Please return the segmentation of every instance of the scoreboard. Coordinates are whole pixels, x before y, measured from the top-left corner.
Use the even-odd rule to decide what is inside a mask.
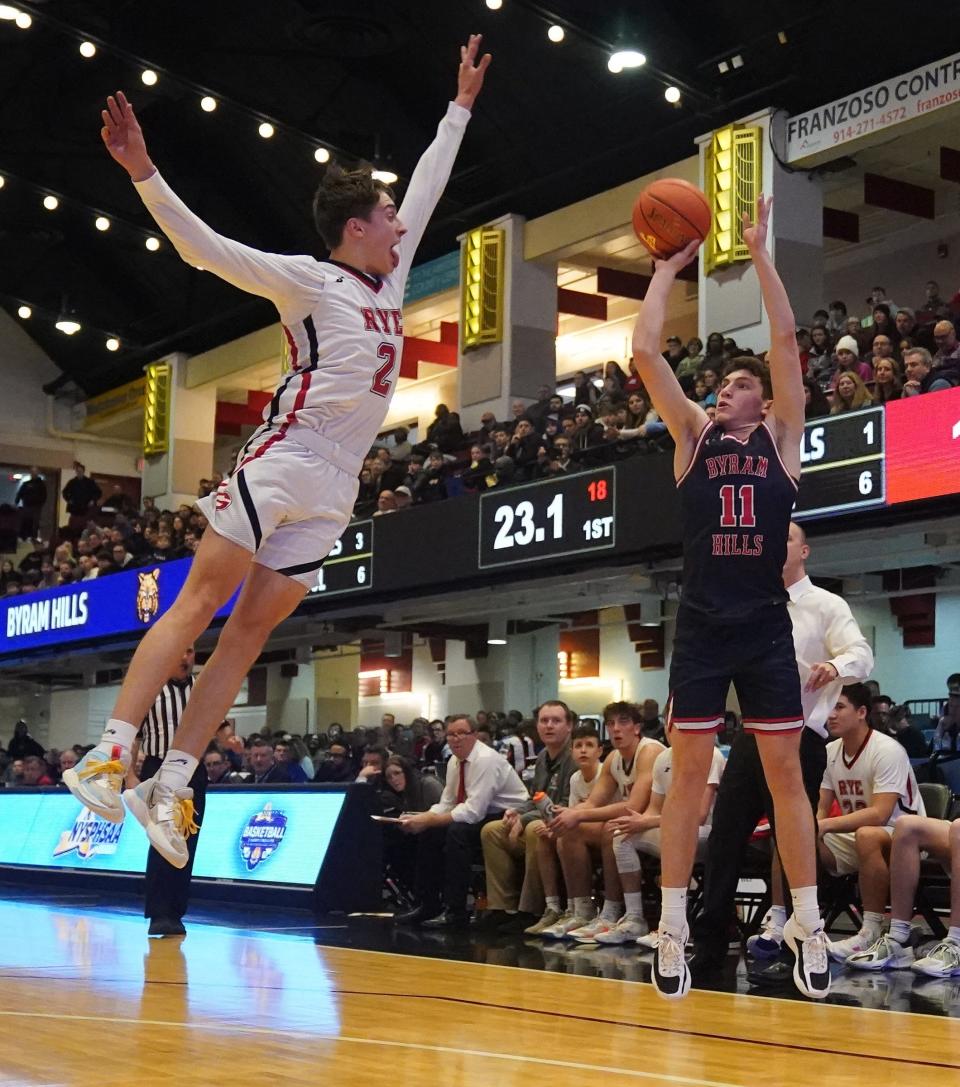
[[[328,597],[345,593],[370,590],[373,586],[374,555],[373,544],[374,532],[373,519],[351,522],[331,551],[318,571],[316,582],[310,589],[308,595]]]
[[[797,521],[883,506],[886,499],[884,460],[885,432],[885,414],[883,406],[864,410],[823,417],[806,423],[801,450],[802,473],[795,511]]]

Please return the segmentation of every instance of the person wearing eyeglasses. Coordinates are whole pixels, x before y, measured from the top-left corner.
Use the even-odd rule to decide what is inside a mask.
[[[398,924],[418,924],[430,929],[465,927],[468,920],[467,905],[472,860],[481,852],[481,830],[488,821],[503,818],[504,811],[522,806],[530,797],[522,780],[500,753],[480,743],[475,721],[467,714],[453,714],[446,722],[446,740],[452,754],[447,766],[445,784],[440,800],[423,813],[406,813],[400,816],[400,828],[404,833],[420,835],[415,886],[418,906],[395,916]]]

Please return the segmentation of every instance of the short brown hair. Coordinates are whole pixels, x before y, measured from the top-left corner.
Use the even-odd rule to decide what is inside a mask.
[[[352,170],[346,170],[334,161],[327,165],[313,200],[313,216],[316,227],[326,247],[331,250],[341,243],[345,225],[350,218],[368,219],[374,208],[378,205],[381,193],[385,193],[393,200],[393,192],[388,186],[372,177],[372,166],[363,162]]]
[[[762,361],[754,356],[736,356],[728,361],[723,368],[721,375],[721,380],[733,372],[742,370],[748,372],[760,380],[764,399],[773,399],[773,393],[769,367]]]
[[[603,710],[603,719],[605,723],[615,717],[622,715],[628,715],[635,724],[641,725],[643,721],[643,716],[640,707],[635,703],[621,700],[612,702],[606,705]]]

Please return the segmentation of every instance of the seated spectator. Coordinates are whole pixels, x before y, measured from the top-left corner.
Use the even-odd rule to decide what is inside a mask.
[[[292,741],[282,739],[274,742],[274,754],[277,764],[286,768],[289,783],[300,784],[309,781],[313,775],[308,775],[301,764],[297,750],[291,746]]]
[[[412,491],[415,503],[427,503],[446,499],[447,491],[445,478],[446,468],[444,457],[442,451],[436,450],[429,454],[424,470],[420,472],[413,484]]]
[[[382,813],[389,818],[396,818],[403,814],[424,813],[441,799],[442,787],[435,776],[421,774],[407,758],[392,754],[387,761],[379,794]],[[383,829],[384,843],[384,863],[408,886],[413,887],[416,878],[417,852],[421,839],[404,833],[395,825],[384,825]]]
[[[808,374],[803,380],[805,399],[805,419],[818,418],[830,414],[830,405],[823,390],[816,378]]]
[[[661,437],[666,433],[666,427],[643,393],[635,392],[630,395],[627,402],[625,419],[623,427],[618,431],[617,436],[621,440],[644,439],[653,439]]]
[[[641,727],[643,736],[654,739],[661,743],[665,743],[665,730],[664,723],[661,717],[657,700],[653,699],[645,699],[641,706]]]
[[[27,553],[20,561],[18,565],[18,569],[21,574],[25,574],[29,572],[39,572],[43,563],[45,557],[49,557],[49,550],[45,541],[38,537],[31,541],[33,550]]]
[[[876,403],[883,404],[889,401],[900,399],[903,394],[903,382],[899,364],[894,358],[874,356],[874,384],[873,395]]]
[[[716,401],[719,390],[721,370],[711,364],[705,363],[699,372],[706,390],[704,400],[704,406],[716,406]]]
[[[894,322],[893,315],[894,309],[884,302],[874,306],[872,312],[872,320],[862,334],[861,341],[871,345],[876,336],[883,335],[895,343],[899,339]]]
[[[950,821],[905,814],[895,821],[890,852],[890,919],[888,932],[880,934],[870,947],[846,959],[846,965],[860,969],[877,970],[909,967],[918,974],[936,978],[948,978],[960,975],[960,846],[960,820]],[[938,942],[918,961],[911,945],[911,926],[922,859],[925,855],[937,861],[951,876],[949,931],[945,940]]]
[[[863,328],[870,328],[876,321],[876,312],[882,306],[887,319],[892,323],[892,319],[898,308],[894,302],[886,297],[886,288],[879,286],[875,286],[865,301],[871,310],[871,316],[863,319]]]
[[[600,445],[603,441],[603,427],[594,420],[592,409],[587,404],[581,404],[576,407],[574,418],[574,428],[572,438],[572,448],[575,455],[579,450],[580,454],[592,447]]]
[[[639,390],[643,387],[643,383],[632,357],[628,362],[628,373],[623,385],[622,396],[628,396],[631,392]]]
[[[960,364],[950,362],[944,363],[939,369],[934,369],[930,353],[925,348],[915,348],[907,351],[904,357],[905,377],[903,396],[912,396],[951,389],[960,385]]]
[[[318,783],[343,783],[355,781],[356,774],[349,746],[339,738],[331,739],[324,757],[319,764],[313,780]]]
[[[58,769],[61,777],[66,770],[74,768],[79,761],[79,757],[76,751],[72,748],[67,748],[60,753],[58,759]]]
[[[832,371],[823,370],[819,372],[820,387],[826,392],[834,388],[841,372],[857,372],[864,382],[872,380],[872,369],[869,363],[860,361],[858,341],[852,336],[847,335],[840,338],[837,342],[834,355],[834,363]]]
[[[886,722],[889,734],[903,746],[909,759],[923,759],[929,754],[929,745],[921,729],[912,722],[906,706],[889,706]],[[873,700],[874,704],[884,696],[879,696]]]
[[[288,765],[277,762],[273,746],[269,739],[257,736],[250,743],[247,753],[247,757],[253,776],[252,783],[258,785],[287,783],[291,781]]]
[[[945,711],[938,720],[932,743],[933,752],[943,752],[956,753],[960,747],[960,702],[960,692],[950,691]]]
[[[532,423],[526,418],[521,418],[517,420],[513,435],[506,449],[506,453],[513,461],[516,467],[516,479],[521,480],[528,480],[534,477],[541,442],[533,427]]]
[[[355,779],[357,783],[369,784],[379,789],[383,783],[383,775],[390,753],[386,747],[375,744],[369,744],[364,748],[361,759],[361,767]]]
[[[488,908],[480,922],[485,926],[503,932],[520,933],[544,916],[544,890],[541,882],[538,855],[541,833],[546,829],[543,814],[529,798],[523,804],[506,809],[501,820],[488,822],[480,832],[485,865]],[[537,710],[537,730],[544,747],[536,759],[532,785],[532,795],[544,794],[552,805],[567,806],[569,801],[569,784],[575,768],[569,743],[574,716],[565,702],[547,701]],[[519,774],[525,766],[525,752],[518,740],[521,753],[513,765]],[[553,902],[548,904],[559,919],[559,897],[552,895]]]
[[[929,350],[934,348],[933,336],[930,325],[924,326],[919,325],[912,309],[904,307],[899,310],[895,317],[896,334],[902,344],[904,340],[908,341],[909,346],[924,346]]]
[[[392,460],[398,464],[403,464],[412,452],[412,446],[408,439],[409,433],[408,428],[400,426],[394,429],[391,433],[388,440],[387,449]]]
[[[126,549],[125,545],[122,543],[114,543],[111,548],[111,554],[114,566],[119,570],[125,569],[134,563],[134,557]]]
[[[511,437],[508,431],[504,426],[497,424],[491,434],[490,456],[493,461],[499,457],[508,455],[508,449]]]
[[[836,386],[831,414],[838,414],[857,410],[869,406],[873,403],[873,399],[862,378],[856,373],[849,371],[839,374]]]
[[[929,280],[925,285],[925,298],[922,305],[918,307],[917,314],[918,323],[922,325],[933,325],[938,319],[950,317],[950,307],[946,300],[941,297],[939,285],[935,280]]]
[[[380,446],[375,452],[375,459],[378,463],[380,471],[379,476],[380,489],[391,489],[402,482],[405,473],[405,469],[402,463],[398,463],[392,459],[390,451]]]
[[[933,330],[933,336],[936,346],[936,351],[933,357],[933,368],[938,369],[946,363],[960,361],[960,346],[953,323],[948,320],[941,320],[936,323]]]
[[[445,404],[438,404],[435,410],[435,419],[427,428],[425,446],[434,447],[442,453],[453,453],[463,445],[464,437],[458,414],[450,411]],[[420,446],[419,450],[425,453],[429,450]]]
[[[841,300],[835,300],[830,303],[828,307],[829,317],[826,327],[832,336],[836,336],[845,334],[847,330],[847,324],[848,318],[846,304]]]
[[[429,739],[424,749],[422,763],[423,767],[434,767],[442,763],[449,754],[446,743],[444,722],[440,720],[434,720],[429,723]]]
[[[614,360],[609,360],[604,364],[603,375],[603,390],[606,395],[611,395],[622,400],[626,377],[620,365]],[[671,351],[672,346],[679,349],[682,353],[683,349],[678,337],[668,337],[666,350]],[[674,341],[673,346],[670,341]]]
[[[573,376],[574,392],[574,408],[583,405],[592,408],[599,399],[599,392],[593,382],[584,371],[577,371]]]
[[[819,856],[826,869],[834,875],[858,874],[864,914],[860,931],[850,938],[830,942],[828,953],[835,961],[844,962],[848,956],[866,951],[879,938],[890,887],[889,865],[894,824],[902,814],[926,814],[906,751],[895,740],[869,728],[868,715],[872,699],[869,689],[862,683],[845,684],[827,723],[832,740],[826,747],[827,761],[817,811]],[[839,804],[841,815],[830,816],[835,803]]]
[[[390,490],[385,490],[380,492],[377,501],[377,509],[374,511],[373,516],[378,516],[394,512],[398,509],[394,492]]]
[[[485,823],[502,819],[504,810],[517,807],[527,801],[528,793],[519,776],[498,753],[478,742],[475,723],[468,715],[455,714],[448,718],[446,735],[452,754],[441,799],[423,814],[401,815],[401,829],[407,833],[422,835],[417,854],[416,888],[419,901],[417,907],[394,918],[399,924],[420,923],[429,928],[465,927],[467,920],[466,904],[472,858],[479,847],[481,830]]]
[[[55,784],[48,771],[47,764],[42,756],[34,755],[28,755],[23,758],[22,785],[26,787],[32,787],[51,786]]]
[[[22,575],[14,569],[12,560],[8,559],[3,559],[0,563],[0,592],[5,593],[8,585],[15,582],[18,586],[22,581]]]
[[[810,332],[806,329],[802,328],[797,328],[795,334],[802,373],[807,374],[809,366],[810,354],[812,346],[812,340]]]
[[[870,361],[874,370],[879,359],[891,359],[895,358],[895,348],[894,343],[889,336],[883,333],[878,333],[874,338],[871,345],[871,357]]]
[[[233,769],[230,762],[216,744],[212,742],[205,753],[203,760],[209,785],[219,785],[232,784]]]
[[[394,501],[398,511],[408,508],[412,504],[413,500],[411,489],[403,483],[394,490]]]
[[[494,430],[498,425],[497,421],[493,413],[489,411],[485,411],[481,416],[481,425],[477,435],[478,442],[483,445],[490,445],[493,439],[492,436]]]
[[[544,451],[544,456],[540,457],[538,463],[538,473],[541,478],[551,478],[556,476],[578,471],[580,466],[572,459],[572,440],[566,436],[559,436],[554,441],[550,452]]]
[[[415,482],[419,475],[424,470],[425,456],[418,453],[413,453],[408,459],[406,465],[406,473],[400,486],[408,489],[412,495]]]
[[[827,328],[821,325],[815,325],[810,331],[810,347],[808,351],[807,366],[807,372],[816,377],[821,371],[832,368],[833,362],[833,340]]]

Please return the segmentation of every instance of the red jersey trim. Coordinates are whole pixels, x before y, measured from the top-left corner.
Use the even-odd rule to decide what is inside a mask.
[[[379,293],[383,286],[383,280],[369,275],[345,263],[329,258],[327,262],[333,265],[339,269],[350,274],[364,284],[375,293]]]
[[[677,489],[681,486],[692,470],[695,464],[703,443],[708,433],[716,425],[709,419],[698,437],[691,459],[686,469],[676,483]]]
[[[769,436],[778,461],[784,473],[793,485],[795,489],[799,490],[799,481],[793,477],[786,467],[779,450],[776,439],[769,425],[764,420],[760,423],[766,430]]]

